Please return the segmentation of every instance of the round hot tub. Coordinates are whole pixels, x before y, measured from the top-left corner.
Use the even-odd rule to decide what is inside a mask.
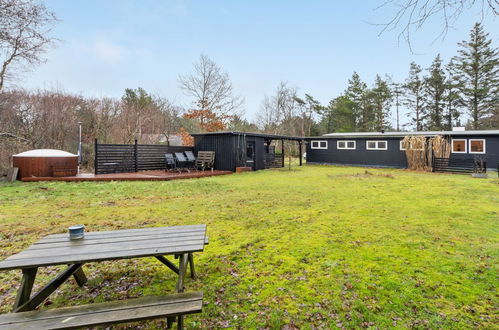
[[[73,176],[77,175],[78,161],[78,156],[65,151],[50,149],[36,149],[13,155],[13,166],[18,168],[18,177],[21,179],[27,177],[50,177]]]

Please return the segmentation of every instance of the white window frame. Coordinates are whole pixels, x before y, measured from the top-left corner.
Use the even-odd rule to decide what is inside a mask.
[[[340,150],[356,150],[356,141],[354,140],[338,140],[337,143],[337,149]],[[349,142],[353,142],[354,145],[353,148],[349,148],[348,145]],[[345,143],[345,147],[344,148],[340,148],[340,142],[344,142]]]
[[[451,139],[451,153],[460,154],[466,154],[468,151],[468,144],[467,139]],[[465,151],[454,151],[454,145],[453,147],[454,141],[464,141]]]
[[[326,140],[315,140],[311,141],[311,149],[328,149],[328,141]],[[325,147],[321,147],[321,142],[325,142]],[[314,147],[314,142],[317,142],[318,146],[319,147]]]
[[[468,142],[469,145],[468,148],[470,154],[485,154],[486,152],[486,139],[469,139]],[[482,141],[483,143],[483,152],[473,152],[471,149],[471,142],[474,141]]]
[[[403,142],[405,141],[401,140],[400,141],[400,151],[406,151],[407,149],[403,147]]]
[[[366,150],[388,150],[388,141],[386,140],[367,140],[366,143]],[[369,148],[369,144],[370,142],[374,142],[376,143],[376,147],[374,148]],[[381,142],[384,142],[386,147],[384,148],[379,148],[378,144]]]

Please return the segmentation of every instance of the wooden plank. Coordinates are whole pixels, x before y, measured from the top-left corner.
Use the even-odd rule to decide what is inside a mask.
[[[60,248],[65,247],[98,245],[128,242],[135,242],[139,243],[143,241],[158,240],[162,239],[163,240],[167,239],[171,241],[179,241],[193,239],[204,239],[205,235],[204,232],[197,232],[195,233],[175,234],[153,235],[147,235],[127,237],[102,238],[92,239],[70,240],[69,238],[64,240],[51,243],[38,244],[34,244],[24,251],[32,251],[34,250],[39,251],[47,249]]]
[[[0,263],[0,270],[8,270],[22,268],[30,268],[34,267],[56,265],[81,262],[83,263],[100,261],[147,257],[159,255],[167,255],[183,253],[202,252],[204,249],[204,241],[200,244],[165,247],[140,249],[123,251],[119,251],[103,253],[95,253],[90,256],[86,254],[82,254],[59,256],[53,255],[55,256],[47,257],[42,259],[38,258],[34,258],[11,260],[5,260]]]
[[[37,312],[28,312],[4,315],[0,316],[0,329],[68,329],[104,325],[116,324],[126,322],[133,322],[150,319],[198,313],[202,311],[202,300],[203,296],[201,292],[194,292],[190,293],[183,293],[170,296],[137,298],[128,300],[77,306]]]
[[[18,167],[10,167],[12,168],[8,168],[7,172],[7,176],[6,178],[7,182],[13,182],[17,179],[18,173]]]
[[[179,293],[184,292],[185,289],[184,284],[184,280],[187,266],[188,262],[188,254],[181,254],[179,260],[179,274],[177,283],[176,287],[176,291]]]
[[[186,230],[197,229],[205,229],[206,225],[187,225],[183,226],[161,227],[154,227],[139,229],[133,229],[115,230],[109,231],[85,232],[85,238],[92,236],[105,236],[110,237],[123,234],[140,234],[153,232],[157,233],[172,232],[186,232]],[[59,237],[67,237],[67,233],[62,234],[55,234],[47,236],[43,239],[38,242],[40,242],[46,239],[54,238]]]
[[[180,247],[190,245],[204,245],[204,236],[196,239],[185,239],[178,241],[173,241],[169,238],[165,239],[148,240],[135,242],[131,244],[128,242],[121,242],[98,245],[77,245],[68,247],[64,247],[52,249],[32,250],[26,250],[7,258],[6,261],[34,258],[42,259],[46,257],[50,257],[55,255],[60,256],[79,254],[91,255],[95,253],[99,254],[118,251],[126,252],[141,249],[167,248],[170,247]]]
[[[37,271],[37,268],[31,268],[27,269],[23,269],[23,276],[21,282],[20,287],[18,291],[14,305],[14,310],[26,303],[30,298]]]
[[[81,267],[81,264],[75,264],[70,266],[56,277],[55,279],[50,282],[45,286],[37,293],[32,296],[29,300],[25,302],[21,305],[14,308],[14,312],[20,312],[33,310],[40,304],[52,293],[70,277],[75,272]]]
[[[179,268],[174,264],[163,256],[156,256],[157,259],[173,271],[177,274],[179,274]]]
[[[82,267],[79,267],[73,274],[74,278],[78,285],[79,286],[81,287],[85,285],[87,281],[87,278],[84,272]]]

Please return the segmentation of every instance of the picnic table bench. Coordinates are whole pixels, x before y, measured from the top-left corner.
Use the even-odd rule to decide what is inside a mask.
[[[130,321],[135,320],[135,314],[123,312],[123,318],[107,319],[106,315],[113,315],[112,311],[119,305],[125,305],[123,301],[96,305],[78,306],[68,310],[57,310],[37,312],[31,312],[68,279],[73,275],[78,285],[83,286],[87,279],[82,267],[85,263],[134,258],[154,257],[178,275],[176,291],[181,294],[184,290],[184,280],[188,265],[190,265],[191,277],[195,276],[193,253],[202,251],[208,242],[206,235],[206,225],[164,227],[141,229],[134,229],[85,233],[84,240],[70,240],[67,234],[50,235],[38,241],[27,249],[0,262],[0,270],[21,269],[23,275],[13,309],[19,315],[11,314],[0,315],[0,329],[10,329],[7,324],[16,324],[21,320],[29,319],[32,324],[41,324],[46,321],[46,314],[50,320],[60,312],[63,318],[71,313],[82,325],[85,320],[105,324]],[[137,313],[142,320],[145,314],[150,318],[167,316],[170,325],[176,315],[178,319],[178,327],[182,327],[182,315],[198,311],[187,303],[188,308],[181,308],[183,295],[159,298],[155,305],[147,301],[135,300],[130,305],[144,313]],[[55,265],[69,265],[66,269],[46,285],[37,293],[31,294],[38,268]],[[161,304],[169,300],[168,306],[173,308],[170,312],[168,308],[157,308],[157,304]],[[178,266],[167,258],[170,254],[179,259]],[[76,317],[83,312],[86,317]]]

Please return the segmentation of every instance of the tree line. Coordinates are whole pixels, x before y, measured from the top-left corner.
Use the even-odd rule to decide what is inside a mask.
[[[141,143],[171,143],[173,139],[181,138],[184,144],[193,144],[189,133],[230,130],[252,132],[263,132],[282,135],[311,136],[332,132],[398,130],[444,130],[456,125],[466,125],[473,129],[499,128],[499,54],[481,25],[477,23],[472,29],[468,40],[460,43],[457,55],[445,64],[438,54],[429,68],[424,69],[416,63],[411,63],[408,78],[402,82],[395,82],[388,76],[377,75],[372,86],[368,86],[355,71],[343,93],[326,104],[322,104],[310,94],[299,95],[298,89],[285,82],[280,82],[272,94],[264,96],[259,111],[251,122],[245,117],[244,99],[235,93],[229,74],[207,56],[201,55],[192,72],[178,77],[178,86],[191,102],[185,107],[159,95],[154,95],[139,87],[126,89],[120,98],[86,97],[57,90],[27,90],[5,87],[5,82],[15,76],[25,64],[38,64],[43,62],[42,54],[54,41],[47,35],[57,21],[55,15],[42,5],[28,0],[2,0],[0,4],[0,39],[2,68],[0,74],[0,168],[8,166],[9,156],[22,150],[34,148],[53,148],[75,151],[78,143],[78,123],[83,123],[84,160],[92,161],[93,142],[95,138],[104,143],[133,143],[136,138]],[[402,113],[410,115],[409,126],[400,125]],[[397,121],[395,127],[391,122],[392,111],[396,112]]]

